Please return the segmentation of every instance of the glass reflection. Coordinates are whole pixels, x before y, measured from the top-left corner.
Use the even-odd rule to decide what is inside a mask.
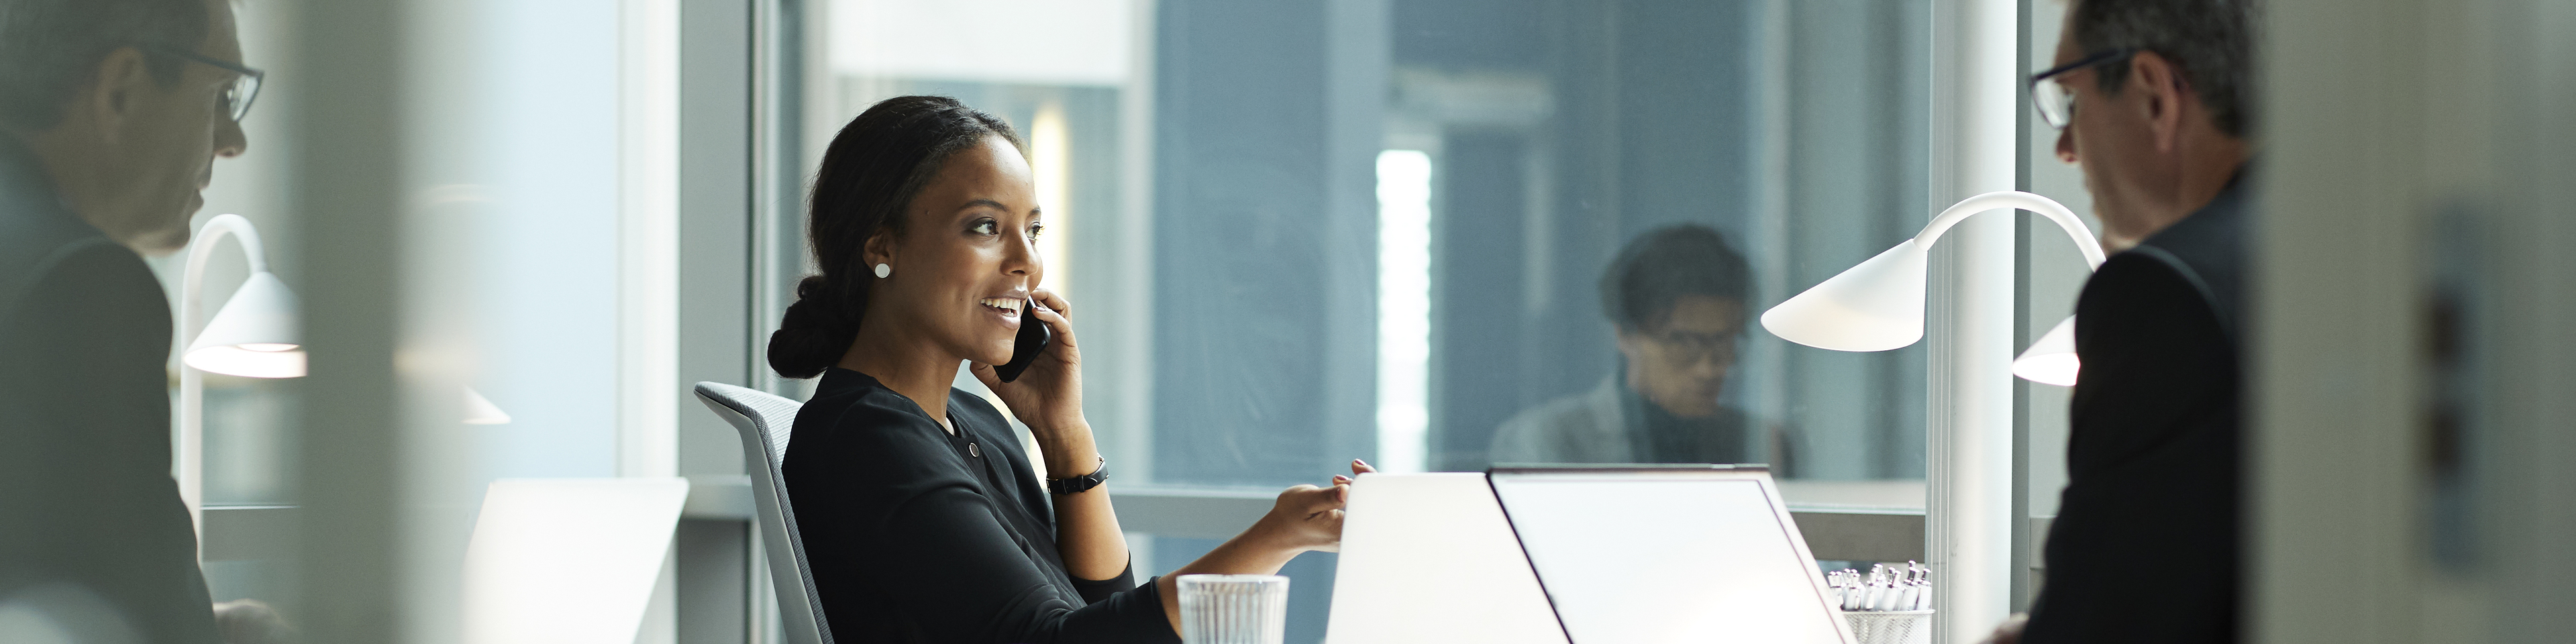
[[[1353,3],[1038,1],[833,0],[814,3],[819,48],[802,113],[806,151],[877,100],[908,94],[950,95],[1034,133],[1029,152],[1050,215],[1049,284],[1085,310],[1086,410],[1127,485],[1272,488],[1329,473],[1347,453],[1369,453],[1387,471],[1480,471],[1498,462],[1767,462],[1800,479],[1920,479],[1923,469],[1923,349],[1856,354],[1803,350],[1748,328],[1747,317],[1871,255],[1920,227],[1927,205],[1929,3],[1508,0],[1399,0]],[[1290,641],[1319,638],[1332,561],[1320,555],[1295,562]],[[1624,254],[1656,254],[1647,271],[1693,272],[1646,281],[1730,286],[1660,286],[1635,315],[1604,310]],[[1160,536],[1137,542],[1141,567],[1171,569],[1215,542]],[[1017,36],[962,52],[945,42],[954,23]]]
[[[1790,434],[1721,399],[1746,330],[1749,264],[1721,233],[1704,225],[1680,224],[1645,233],[1631,240],[1600,276],[1601,311],[1612,323],[1620,364],[1591,391],[1562,397],[1518,413],[1495,430],[1491,458],[1502,463],[1768,463],[1786,471]]]

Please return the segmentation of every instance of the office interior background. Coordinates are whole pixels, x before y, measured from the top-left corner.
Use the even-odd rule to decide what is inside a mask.
[[[2053,0],[1319,0],[1287,3],[1228,0],[257,0],[238,4],[247,63],[270,71],[246,156],[218,162],[201,217],[238,212],[261,226],[274,267],[303,297],[314,379],[207,379],[205,559],[215,599],[270,598],[315,641],[454,641],[458,563],[486,483],[505,478],[689,476],[693,495],[639,642],[775,642],[776,618],[752,526],[720,501],[746,489],[735,433],[685,393],[697,380],[741,384],[801,399],[810,384],[770,374],[760,351],[805,269],[801,200],[823,141],[874,100],[914,93],[946,94],[1010,120],[1025,137],[1049,220],[1048,283],[1080,306],[1089,416],[1125,490],[1254,503],[1360,456],[1391,471],[1480,471],[1495,427],[1521,410],[1594,388],[1620,366],[1598,293],[1601,271],[1624,242],[1660,226],[1690,222],[1721,230],[1752,263],[1756,312],[1887,248],[1957,198],[1937,181],[1956,142],[1933,125],[1961,36],[1943,25],[1973,4],[2015,11],[2023,73],[2048,67],[2063,5]],[[2570,336],[2568,168],[2576,168],[2576,9],[2543,0],[2273,0],[2267,4],[2260,169],[2268,178],[2256,283],[2250,632],[2262,641],[2536,641],[2557,636],[2539,608],[2568,605],[2575,478],[2566,474]],[[1722,400],[1800,438],[1791,479],[1845,503],[1922,511],[1934,364],[1925,345],[1874,354],[1817,351],[1748,328]],[[2085,265],[2053,227],[2023,214],[2013,228],[2015,315],[2000,320],[2025,345],[2070,311]],[[2063,480],[2066,389],[2017,382],[2008,431],[2016,436],[2016,511],[2047,518]],[[1177,504],[1121,506],[1142,575],[1178,567],[1240,527]],[[2054,133],[2020,108],[2019,186],[2088,211],[2079,173],[2054,159]],[[1317,552],[1295,561],[1290,642],[1321,640],[1333,557]],[[507,425],[457,424],[460,385],[508,413]],[[219,295],[243,279],[238,250],[218,248],[209,285]],[[175,297],[178,256],[156,260]]]

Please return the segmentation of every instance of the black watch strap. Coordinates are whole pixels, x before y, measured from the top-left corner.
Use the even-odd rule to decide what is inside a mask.
[[[1050,479],[1045,482],[1049,492],[1055,495],[1069,495],[1084,492],[1103,484],[1108,479],[1104,456],[1099,458],[1099,466],[1090,474],[1063,479]]]

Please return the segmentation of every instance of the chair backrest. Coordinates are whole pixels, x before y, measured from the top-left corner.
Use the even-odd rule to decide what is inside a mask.
[[[801,403],[761,391],[713,382],[698,382],[694,389],[697,396],[713,411],[737,428],[741,439],[763,541],[789,644],[834,644],[820,604],[782,474],[783,460]]]

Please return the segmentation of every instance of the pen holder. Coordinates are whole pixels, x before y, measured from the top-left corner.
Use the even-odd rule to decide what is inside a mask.
[[[1843,613],[1852,630],[1855,644],[1930,644],[1933,629],[1932,620],[1933,610],[1912,611],[1847,611]]]

